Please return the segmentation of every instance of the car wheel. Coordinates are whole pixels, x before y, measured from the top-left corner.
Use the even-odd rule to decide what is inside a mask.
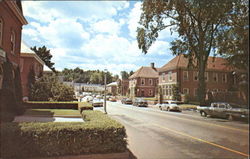
[[[201,116],[207,117],[207,113],[203,111],[200,112]]]
[[[162,107],[160,106],[159,105],[159,109],[162,110]]]
[[[230,113],[228,116],[227,114],[227,118],[229,121],[233,121],[233,117]]]

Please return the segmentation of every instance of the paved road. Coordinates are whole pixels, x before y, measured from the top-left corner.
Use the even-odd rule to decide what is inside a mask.
[[[216,159],[222,158],[233,159],[249,158],[249,145],[248,141],[249,135],[249,126],[245,123],[227,121],[227,120],[211,118],[204,118],[193,112],[181,112],[183,113],[162,111],[152,108],[140,108],[129,105],[124,105],[119,102],[107,102],[107,110],[109,115],[120,122],[125,126],[128,137],[128,146],[132,153],[139,159],[190,159],[194,158],[201,159],[211,158]],[[100,110],[104,108],[96,108]]]

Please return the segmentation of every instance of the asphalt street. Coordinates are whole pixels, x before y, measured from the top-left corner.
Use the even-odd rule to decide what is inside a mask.
[[[234,159],[249,158],[249,125],[245,123],[233,121],[229,121],[222,119],[210,118],[206,118],[199,116],[199,113],[187,111],[179,112],[171,112],[163,111],[153,108],[134,107],[134,106],[121,104],[120,102],[107,102],[107,109],[108,115],[115,119],[124,125],[126,129],[128,143],[128,147],[135,157],[139,159],[193,159],[191,158],[204,159],[209,158],[218,159],[222,158],[229,159]],[[95,108],[98,110],[103,110],[103,108]]]

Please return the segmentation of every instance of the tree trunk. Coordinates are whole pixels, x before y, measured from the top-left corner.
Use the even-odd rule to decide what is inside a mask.
[[[198,87],[198,97],[200,105],[205,105],[205,94],[206,96],[205,92],[206,88],[205,78],[205,74],[206,62],[207,64],[206,60],[205,60],[202,58],[197,59],[199,60],[198,63],[198,70],[199,68],[198,75],[199,82]]]

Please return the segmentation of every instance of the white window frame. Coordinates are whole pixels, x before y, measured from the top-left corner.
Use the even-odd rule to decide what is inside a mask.
[[[165,73],[162,73],[162,81],[165,82]]]
[[[171,71],[169,72],[168,73],[168,81],[172,81],[172,71]]]
[[[183,88],[183,93],[189,95],[189,88]],[[186,90],[186,91],[185,92],[185,90]],[[188,93],[185,93],[186,92]]]
[[[188,81],[189,77],[188,75],[188,71],[183,71],[183,81]],[[185,72],[187,76],[187,79],[185,79]]]
[[[218,82],[218,73],[215,73],[214,71],[213,76],[213,82],[219,83]],[[216,77],[216,81],[215,79]]]
[[[149,79],[149,85],[153,85],[153,80],[151,79]]]
[[[15,54],[15,45],[16,37],[15,32],[13,29],[11,32],[11,39],[10,40],[12,41],[10,42],[14,44],[10,46],[13,47],[11,49],[11,53],[14,54]]]
[[[198,71],[194,71],[193,74],[193,79],[194,81],[198,81]],[[197,77],[197,79],[194,78]]]
[[[228,74],[224,73],[222,75],[222,83],[227,83],[227,75]],[[224,79],[225,76],[225,81]]]
[[[3,28],[4,24],[2,23],[4,23],[2,18],[0,18],[0,46],[2,46],[3,39],[2,41],[3,37]]]
[[[152,96],[153,94],[153,92],[150,88],[149,90],[149,96]]]
[[[141,85],[145,85],[145,78],[141,78]]]

